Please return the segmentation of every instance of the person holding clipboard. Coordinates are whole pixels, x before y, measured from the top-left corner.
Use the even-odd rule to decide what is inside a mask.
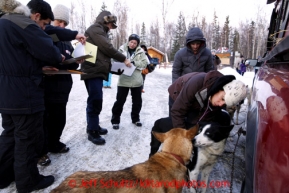
[[[143,83],[143,79],[141,74],[142,70],[146,68],[148,64],[147,57],[141,47],[139,46],[140,40],[139,36],[136,34],[131,34],[128,39],[128,42],[122,45],[118,50],[125,55],[131,62],[130,64],[126,65],[127,67],[136,68],[130,76],[123,74],[119,76],[118,86],[117,91],[116,101],[113,106],[112,111],[112,117],[111,122],[113,126],[113,129],[119,129],[120,117],[123,110],[123,106],[126,101],[127,95],[130,90],[132,97],[132,106],[131,117],[132,123],[139,127],[143,126],[142,125],[139,114],[142,106],[142,96],[141,98]]]
[[[97,145],[101,145],[105,144],[105,139],[100,136],[107,134],[107,129],[100,127],[99,122],[99,114],[101,113],[103,100],[103,80],[108,80],[108,75],[111,70],[111,58],[120,62],[124,62],[126,65],[130,65],[130,60],[124,55],[116,49],[113,46],[108,38],[108,34],[109,30],[117,28],[116,21],[117,23],[117,16],[113,15],[108,11],[102,11],[96,18],[95,23],[90,26],[85,32],[85,36],[87,37],[87,42],[88,42],[98,47],[97,50],[97,56],[95,62],[85,61],[81,66],[81,70],[86,74],[81,74],[81,80],[84,80],[86,88],[88,93],[86,113],[87,121],[87,128],[88,140]],[[119,72],[115,74],[121,74],[120,70]]]

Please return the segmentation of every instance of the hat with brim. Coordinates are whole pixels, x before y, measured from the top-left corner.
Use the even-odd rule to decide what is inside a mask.
[[[108,16],[104,16],[104,22],[107,23],[112,23],[113,29],[117,28],[116,21],[117,23],[117,17],[114,15],[106,15]]]
[[[114,22],[112,23],[113,29],[116,29],[118,26],[117,27],[116,22]]]

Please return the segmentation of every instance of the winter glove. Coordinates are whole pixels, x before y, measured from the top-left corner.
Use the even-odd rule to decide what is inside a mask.
[[[147,65],[148,72],[151,73],[153,70],[154,72],[155,67],[154,64],[151,64]]]
[[[118,75],[121,75],[124,71],[124,69],[120,70],[122,69],[118,69],[118,72],[111,71],[110,73]]]
[[[142,70],[142,74],[146,75],[147,74],[149,73],[149,70],[146,68]]]

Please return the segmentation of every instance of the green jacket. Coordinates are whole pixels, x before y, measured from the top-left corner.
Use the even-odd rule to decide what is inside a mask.
[[[95,23],[88,28],[85,32],[85,36],[87,37],[87,42],[92,43],[92,44],[97,46],[98,48],[97,53],[97,57],[95,63],[93,63],[86,61],[85,62],[81,64],[81,67],[82,71],[86,73],[81,75],[82,80],[94,78],[101,78],[107,80],[108,78],[108,73],[110,72],[111,68],[111,58],[121,62],[124,62],[126,57],[122,54],[116,49],[113,46],[110,42],[107,34],[109,29],[104,23],[104,16],[111,15],[111,13],[107,11],[102,11],[98,16]]]
[[[133,61],[136,68],[132,75],[130,76],[125,75],[123,74],[119,76],[118,86],[125,87],[139,87],[143,85],[143,78],[141,74],[142,70],[148,65],[147,58],[144,51],[143,50],[140,46],[137,47],[135,52],[131,57],[128,51],[128,43],[124,43],[119,49],[119,51],[127,57],[128,60],[129,58],[131,62]]]

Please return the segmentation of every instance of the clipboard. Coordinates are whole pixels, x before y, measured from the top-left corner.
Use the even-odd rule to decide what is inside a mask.
[[[63,70],[55,71],[51,71],[45,70],[47,71],[43,71],[43,73],[48,75],[51,74],[49,75],[56,74],[87,74],[79,70]]]
[[[71,58],[67,60],[66,60],[59,64],[69,64],[74,63],[79,60],[84,59],[92,58],[93,56],[88,54],[87,55],[79,56],[80,57]]]
[[[113,62],[112,64],[111,71],[118,72],[118,69],[123,70],[124,70],[123,74],[129,76],[131,76],[135,70],[136,68],[133,64],[131,67],[127,67],[124,63],[120,62]]]
[[[89,55],[92,57],[86,58],[86,61],[88,61],[92,63],[95,63],[97,55],[97,49],[98,47],[88,42],[86,42],[85,45],[81,44],[82,43],[77,43],[74,50],[72,54],[73,57],[76,58],[83,56]]]

